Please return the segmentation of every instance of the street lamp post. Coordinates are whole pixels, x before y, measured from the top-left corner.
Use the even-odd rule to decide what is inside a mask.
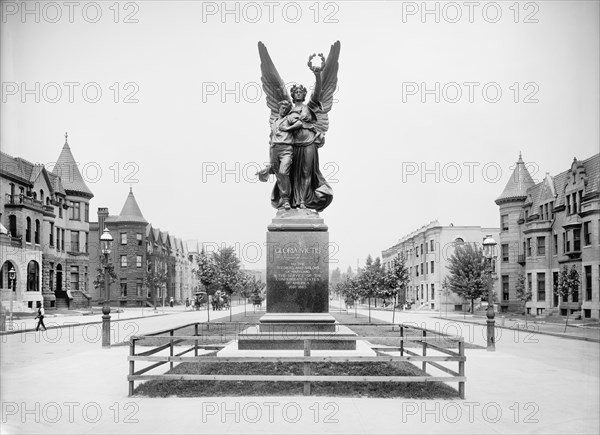
[[[16,273],[14,268],[11,264],[11,267],[8,273],[9,273],[10,286],[12,289],[12,291],[10,299],[10,311],[9,320],[11,325],[12,325],[13,317],[13,302],[14,298],[16,295]]]
[[[104,257],[104,277],[105,299],[102,311],[103,314],[102,319],[102,347],[109,348],[110,346],[110,311],[111,313],[110,304],[109,281],[109,256],[111,252],[111,247],[113,239],[107,228],[105,226],[103,233],[100,238],[102,253]]]
[[[488,306],[486,314],[487,318],[487,351],[495,351],[495,317],[493,297],[493,271],[492,273],[493,261],[496,259],[495,250],[497,244],[491,235],[487,235],[483,243],[484,255],[488,262]]]

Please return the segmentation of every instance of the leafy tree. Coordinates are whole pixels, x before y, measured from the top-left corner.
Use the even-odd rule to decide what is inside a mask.
[[[239,289],[241,277],[240,272],[240,262],[236,255],[233,247],[224,247],[213,253],[212,258],[215,268],[216,285],[227,294],[230,302],[230,322],[232,315],[231,309],[232,305],[231,302],[233,293],[238,289]]]
[[[356,278],[352,278],[347,276],[343,281],[337,284],[336,288],[337,292],[342,295],[347,306],[350,305],[351,300],[355,310],[355,317],[357,317],[357,301],[360,297],[359,285]]]
[[[393,308],[393,315],[392,324],[395,325],[395,312],[396,304],[406,302],[406,286],[410,279],[405,257],[400,254],[390,262],[390,266],[383,274],[383,285],[380,294],[385,298],[392,298]],[[398,298],[399,294],[402,297]],[[395,329],[393,325],[392,330]]]
[[[452,292],[449,287],[449,283],[447,275],[442,282],[441,285],[441,293],[444,297],[445,306],[446,312],[446,318],[447,316],[447,299],[448,297]]]
[[[448,282],[448,288],[453,292],[470,301],[471,309],[472,314],[474,310],[474,301],[482,296],[487,295],[489,282],[488,268],[486,264],[487,260],[484,256],[482,248],[476,248],[470,244],[466,244],[461,246],[457,246],[453,254],[449,259],[447,268],[449,269]]]
[[[199,282],[204,288],[207,294],[207,321],[210,322],[210,295],[214,295],[215,290],[214,285],[216,282],[216,268],[212,256],[208,256],[203,247],[199,256],[196,258],[198,265],[195,271]]]
[[[330,272],[329,284],[330,292],[331,292],[335,291],[337,284],[341,282],[342,280],[342,274],[338,266],[337,268]]]
[[[198,268],[195,270],[198,280],[204,288],[208,295],[210,294],[214,294],[214,289],[212,287],[216,280],[216,272],[215,265],[211,257],[206,254],[203,247],[200,254],[197,258]]]
[[[168,275],[166,271],[162,270],[155,271],[152,269],[147,271],[144,277],[145,285],[150,287],[152,295],[153,300],[153,304],[156,308],[157,302],[156,298],[158,293],[156,289],[160,289],[168,282]]]
[[[356,279],[359,288],[360,296],[368,299],[369,321],[371,323],[371,298],[377,296],[384,285],[383,280],[384,275],[379,257],[378,256],[374,262],[369,254],[366,260],[365,268],[361,270]]]
[[[525,317],[525,323],[527,328],[527,310],[526,306],[527,302],[532,301],[532,291],[527,288],[525,274],[522,270],[517,276],[517,281],[515,289],[516,291],[516,299],[523,304],[524,313]]]
[[[566,297],[571,300],[573,295],[578,292],[579,287],[580,283],[580,277],[576,267],[574,265],[570,268],[565,264],[561,270],[560,270],[558,278],[558,283],[556,289],[556,294],[560,297]],[[569,314],[569,310],[567,307],[567,314],[564,331],[565,333],[568,325]]]

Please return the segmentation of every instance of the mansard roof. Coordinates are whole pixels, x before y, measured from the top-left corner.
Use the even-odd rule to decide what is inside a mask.
[[[527,190],[535,184],[524,163],[521,154],[519,154],[519,158],[516,164],[515,168],[502,193],[495,201],[498,204],[505,202],[516,200],[523,200],[527,198]]]
[[[34,164],[24,159],[11,156],[3,152],[0,152],[0,163],[1,161],[0,170],[1,172],[18,179],[24,183],[28,184],[32,184],[30,179]]]
[[[67,194],[87,197],[92,198],[93,194],[84,181],[67,141],[65,136],[65,143],[58,159],[54,167],[52,172],[60,177],[65,190]]]
[[[554,196],[555,200],[554,207],[558,207],[564,205],[565,191],[575,170],[581,175],[584,181],[585,189],[585,195],[596,193],[600,193],[600,154],[597,154],[585,160],[578,160],[575,158],[570,168],[552,177],[548,173],[543,181],[527,189],[527,196],[524,205],[532,207],[532,212],[537,211],[538,207]]]
[[[119,215],[115,220],[115,222],[124,223],[137,223],[147,225],[148,223],[143,216],[138,204],[135,198],[131,188],[130,187],[130,191],[122,209]]]

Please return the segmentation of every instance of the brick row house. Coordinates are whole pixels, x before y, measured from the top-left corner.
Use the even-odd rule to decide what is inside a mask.
[[[172,296],[177,303],[183,303],[187,298],[192,299],[196,286],[193,272],[197,254],[188,252],[188,244],[166,232],[152,226],[144,217],[131,188],[121,211],[118,215],[110,215],[107,208],[98,208],[98,221],[90,224],[90,238],[98,244],[105,227],[114,239],[111,258],[118,281],[110,286],[110,302],[122,306],[154,306],[167,304]],[[92,299],[98,302],[105,301],[104,288],[94,288],[94,282],[100,266],[100,255],[91,259],[90,268],[93,272],[89,277]]]
[[[0,153],[0,221],[1,225],[0,244],[1,257],[0,280],[1,299],[3,308],[15,311],[34,311],[38,302],[43,303],[46,309],[87,307],[91,299],[88,292],[89,254],[89,203],[93,196],[79,170],[65,136],[65,143],[58,159],[51,172],[44,165],[32,163],[22,158],[14,157],[4,153]],[[10,279],[10,270],[14,270],[15,280]]]
[[[432,310],[453,311],[462,311],[469,308],[470,302],[453,293],[446,294],[442,293],[442,283],[449,272],[447,268],[448,260],[452,255],[456,247],[468,243],[481,247],[486,234],[491,234],[497,241],[499,228],[484,228],[477,226],[458,226],[453,225],[443,226],[436,220],[403,237],[393,246],[382,252],[382,263],[385,268],[389,267],[389,263],[398,255],[404,255],[409,273],[409,281],[407,285],[406,300],[415,303],[417,308]],[[497,280],[494,284],[497,292],[498,284]]]
[[[520,154],[512,175],[502,193],[495,201],[499,208],[501,230],[500,234],[501,258],[500,266],[501,288],[500,298],[502,306],[511,311],[522,311],[522,305],[516,299],[516,287],[518,274],[525,273],[526,287],[533,292],[532,300],[525,305],[530,314],[545,315],[556,313],[562,315],[580,312],[584,318],[600,318],[600,153],[584,160],[574,159],[569,169],[555,176],[547,173],[542,181],[534,183]],[[555,293],[559,272],[564,265],[576,267],[580,277],[580,287],[571,297],[559,298]]]

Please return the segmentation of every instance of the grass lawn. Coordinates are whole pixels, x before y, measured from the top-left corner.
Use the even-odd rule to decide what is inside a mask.
[[[303,394],[303,384],[299,382],[269,382],[168,380],[170,381],[150,381],[143,383],[136,388],[134,394],[139,396],[156,397],[263,396],[291,396]],[[329,382],[312,382],[312,394],[316,396],[371,397],[397,397],[423,399],[441,398],[446,399],[459,397],[456,389],[446,384],[423,382],[397,383],[375,382],[371,383]],[[172,374],[255,375],[303,375],[303,363],[252,363],[233,363],[181,363],[166,373]],[[323,375],[378,376],[382,375],[405,376],[425,376],[425,372],[407,362],[379,362],[373,363],[351,362],[326,362],[312,364],[312,374]],[[237,334],[249,326],[235,322],[256,323],[265,312],[254,312],[250,310],[246,313],[233,315],[231,323],[228,317],[219,320],[219,324],[203,325],[200,333],[202,342],[223,343],[235,339]],[[385,338],[370,341],[375,344],[398,345],[399,329],[379,321],[369,324],[368,317],[342,312],[330,313],[341,323],[361,323],[349,327],[360,336],[380,336]],[[152,346],[165,343],[149,338],[138,344]],[[191,327],[176,332],[175,335],[193,335],[195,329]],[[442,339],[435,344],[453,347],[453,342]],[[422,345],[406,342],[405,347],[419,347]]]
[[[256,382],[234,381],[207,381],[172,380],[168,381],[149,381],[137,387],[134,394],[151,397],[167,397],[171,396],[184,397],[230,396],[294,396],[303,394],[303,384],[299,382]],[[312,382],[312,395],[320,396],[365,397],[396,397],[425,399],[440,398],[449,399],[458,397],[458,392],[447,384],[423,382],[397,383],[376,382],[370,383],[329,382]],[[170,374],[257,375],[302,375],[303,371],[302,363],[182,363],[166,373]],[[426,374],[411,364],[403,362],[393,363],[382,362],[378,363],[365,363],[355,362],[333,363],[328,362],[312,364],[312,375],[333,375],[376,376],[383,375],[406,376],[422,376]]]

